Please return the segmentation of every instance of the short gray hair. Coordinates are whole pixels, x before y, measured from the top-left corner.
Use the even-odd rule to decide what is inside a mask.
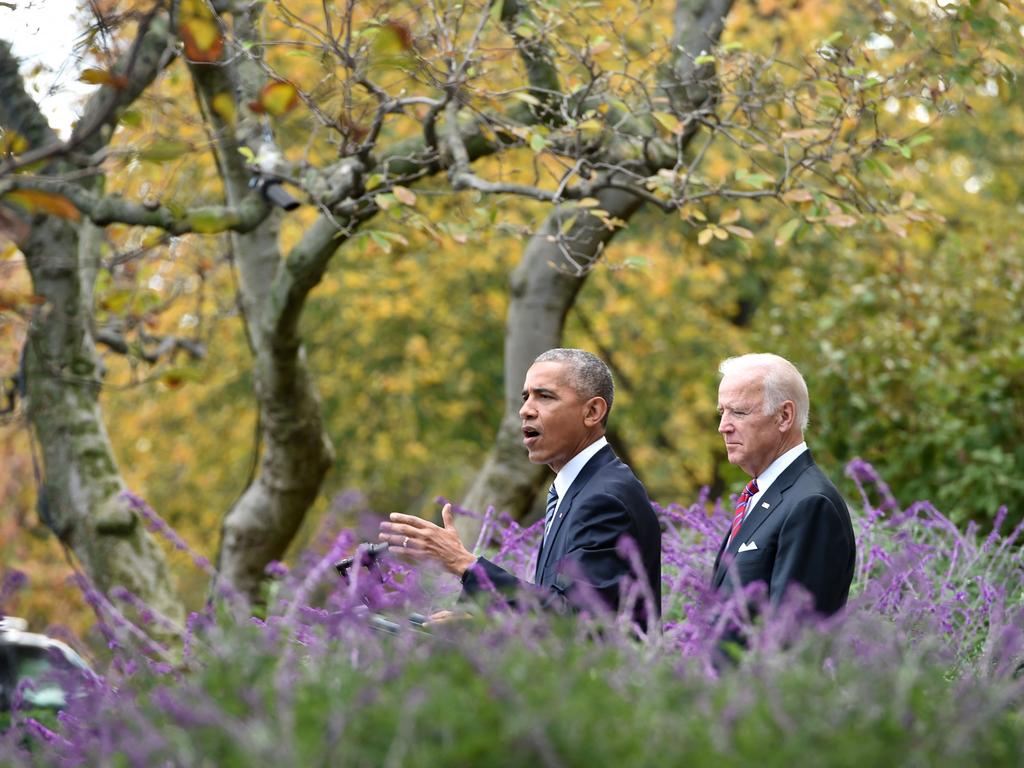
[[[769,353],[755,353],[724,359],[719,367],[719,373],[724,377],[732,374],[763,370],[764,374],[762,381],[763,405],[762,409],[765,414],[775,414],[786,400],[791,400],[795,406],[795,420],[801,431],[806,430],[809,420],[809,395],[805,380],[793,364],[780,356]]]
[[[614,400],[614,384],[612,374],[607,364],[592,353],[583,350],[571,348],[555,348],[544,352],[535,359],[534,363],[549,362],[566,363],[568,383],[577,394],[585,400],[597,396],[605,399],[608,409],[602,424],[606,424]]]

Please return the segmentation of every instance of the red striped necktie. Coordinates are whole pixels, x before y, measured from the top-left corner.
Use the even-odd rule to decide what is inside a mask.
[[[744,519],[749,501],[758,491],[756,480],[752,479],[746,486],[741,493],[738,499],[733,518],[730,535],[726,547],[735,538],[741,526]]]

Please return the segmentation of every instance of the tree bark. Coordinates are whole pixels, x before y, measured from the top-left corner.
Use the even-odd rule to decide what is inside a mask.
[[[115,586],[126,588],[176,624],[183,626],[184,614],[162,552],[124,496],[125,487],[97,404],[102,381],[91,331],[91,310],[83,300],[90,292],[79,279],[84,255],[79,253],[95,246],[91,237],[80,238],[75,227],[51,218],[37,217],[28,240],[22,244],[36,292],[46,300],[29,325],[27,364],[27,413],[43,450],[44,477],[41,506],[46,524],[73,551],[92,582],[105,593]]]
[[[102,374],[93,338],[91,301],[98,241],[92,224],[70,222],[52,216],[32,215],[29,232],[19,244],[27,262],[35,293],[44,300],[31,317],[27,338],[26,363],[27,415],[42,448],[43,476],[39,509],[44,523],[69,547],[92,582],[105,593],[115,586],[129,590],[176,624],[183,625],[183,608],[176,594],[163,553],[124,496],[126,490],[105,428],[98,403]],[[34,151],[62,145],[26,92],[8,43],[0,43],[0,125],[23,136]],[[147,26],[132,53],[131,82],[149,84],[160,70],[167,46],[166,25]],[[102,89],[85,111],[93,126],[71,139],[79,147],[94,151],[108,139],[107,115],[123,96]],[[73,170],[69,163],[50,164],[47,171]],[[101,182],[95,174],[83,183],[96,188]],[[96,106],[102,99],[107,107]]]
[[[279,321],[288,304],[275,301],[281,283],[293,279],[293,262],[283,260],[278,242],[281,216],[275,211],[251,231],[229,233],[239,277],[239,299],[254,360],[254,392],[259,415],[261,455],[257,473],[223,519],[217,562],[220,577],[232,590],[247,597],[251,603],[259,603],[267,564],[282,558],[313,501],[334,458],[333,447],[323,422],[320,400],[308,368],[296,325]],[[257,97],[267,78],[253,60],[241,55],[232,64],[190,65],[206,121],[215,133],[214,151],[229,206],[236,207],[249,195],[248,182],[253,172],[242,162],[239,148],[264,142],[258,120],[245,105]],[[227,125],[210,105],[218,94],[232,94],[239,124]],[[258,8],[235,16],[235,30],[240,40],[253,39]],[[328,239],[331,254],[340,241]],[[318,276],[305,292],[319,281]]]

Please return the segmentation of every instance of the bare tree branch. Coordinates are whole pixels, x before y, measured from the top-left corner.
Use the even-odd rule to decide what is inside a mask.
[[[96,225],[102,226],[114,223],[156,227],[175,235],[193,232],[211,234],[228,231],[247,232],[259,225],[270,214],[270,208],[258,192],[249,192],[236,206],[200,206],[180,212],[159,204],[135,203],[114,195],[94,193],[64,178],[31,176],[20,174],[0,180],[0,196],[17,189],[33,189],[59,195],[67,199]]]
[[[203,359],[206,355],[205,345],[194,339],[175,336],[145,336],[140,338],[140,344],[133,346],[121,331],[111,328],[99,328],[95,334],[95,340],[117,354],[136,356],[151,364],[158,362],[161,358],[170,357],[179,349],[194,359]],[[156,344],[152,350],[145,345]]]
[[[33,149],[0,163],[0,176],[55,157],[66,156],[78,150],[90,155],[107,143],[119,117],[119,110],[130,104],[150,85],[157,74],[173,60],[174,50],[166,11],[158,4],[141,20],[138,33],[127,55],[114,65],[111,72],[111,84],[103,85],[87,102],[82,116],[68,141],[62,143],[51,130],[45,137],[47,141],[38,141],[43,136],[29,137]],[[19,119],[0,114],[0,123],[16,129]],[[0,45],[0,59],[10,55],[8,44],[4,43]],[[12,107],[6,96],[0,109]]]

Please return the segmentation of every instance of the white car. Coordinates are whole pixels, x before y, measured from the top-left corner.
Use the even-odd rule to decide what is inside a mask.
[[[68,689],[83,678],[94,678],[95,674],[84,659],[67,644],[44,635],[27,632],[27,622],[19,618],[0,615],[0,712],[10,709],[17,692],[23,707],[60,709],[67,703]]]

